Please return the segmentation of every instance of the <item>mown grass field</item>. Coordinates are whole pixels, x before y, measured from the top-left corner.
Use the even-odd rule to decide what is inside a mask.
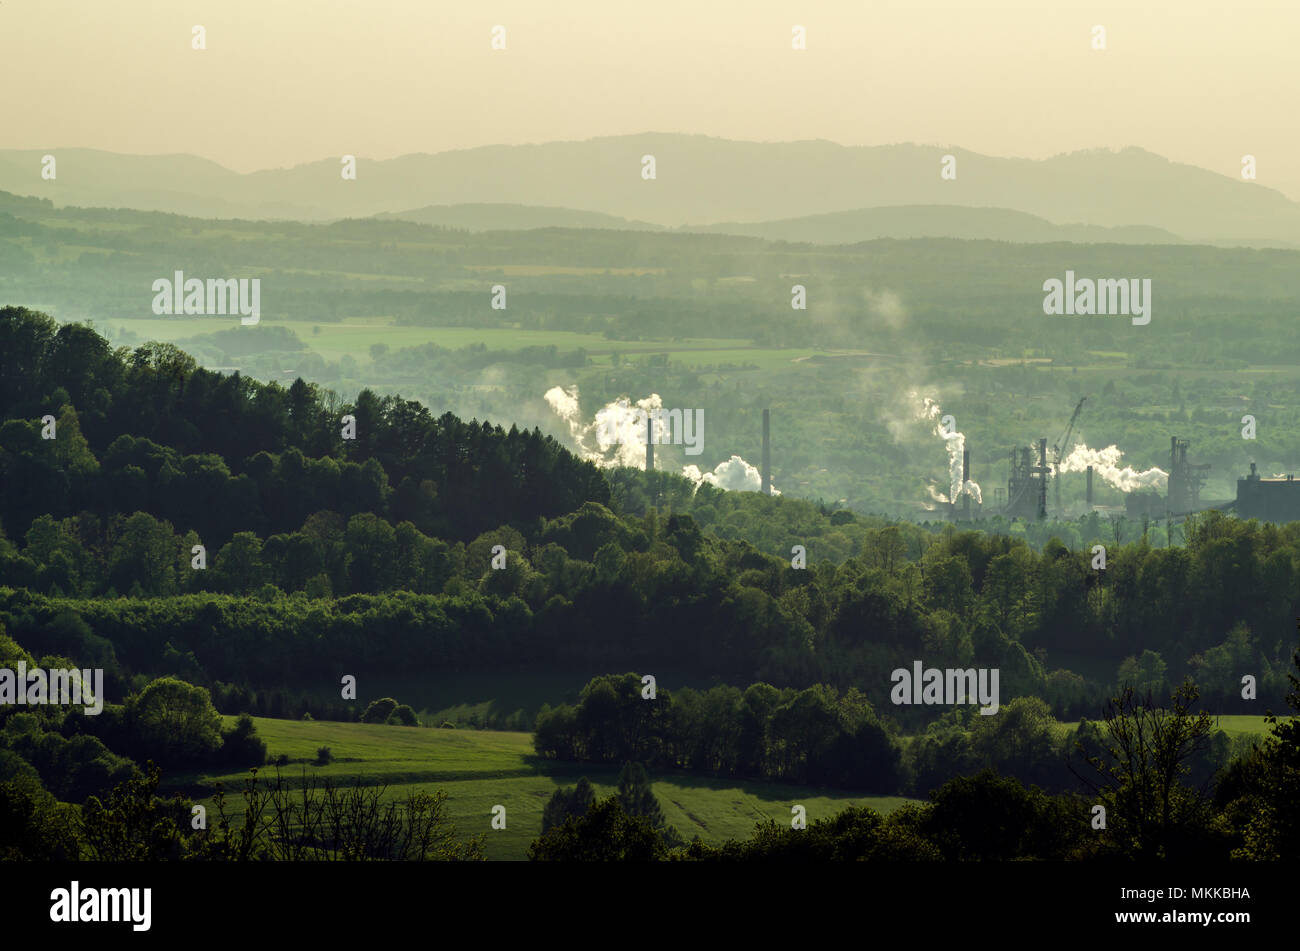
[[[481,343],[493,350],[516,350],[534,346],[555,346],[561,350],[585,349],[609,352],[661,352],[670,348],[705,348],[746,347],[749,341],[726,338],[703,338],[673,341],[655,339],[635,341],[612,340],[599,334],[504,328],[402,326],[385,317],[351,318],[338,323],[276,320],[264,316],[260,325],[284,327],[295,333],[305,345],[329,359],[336,359],[346,353],[363,358],[372,343],[384,343],[393,349],[430,343],[453,349]],[[145,339],[171,342],[238,326],[239,317],[177,316],[169,317],[111,320],[106,323],[123,328]]]
[[[480,344],[494,351],[515,351],[530,347],[554,346],[561,352],[586,348],[595,363],[608,364],[611,353],[625,356],[666,353],[672,362],[691,366],[752,365],[763,368],[789,364],[820,352],[812,349],[773,349],[752,347],[750,341],[726,338],[650,339],[631,341],[612,340],[601,335],[570,332],[497,328],[397,326],[389,317],[352,318],[340,323],[315,323],[303,321],[282,321],[264,317],[261,325],[285,327],[294,332],[306,347],[333,363],[346,354],[366,361],[371,344],[385,343],[391,351],[430,343],[452,350]],[[106,320],[107,326],[120,327],[142,339],[173,343],[237,326],[240,318],[176,317]]]
[[[1223,730],[1230,735],[1252,734],[1261,737],[1269,732],[1269,725],[1262,715],[1224,715],[1212,717],[1215,728]]]
[[[602,797],[616,792],[618,769],[544,761],[533,754],[531,734],[255,718],[258,732],[267,743],[269,755],[287,754],[292,762],[280,772],[287,780],[299,782],[304,774],[348,784],[357,776],[367,785],[388,785],[387,796],[401,798],[410,793],[443,790],[448,794],[448,812],[461,836],[486,832],[486,854],[493,860],[525,860],[527,847],[540,833],[542,808],[558,786],[572,786],[584,774]],[[755,823],[770,818],[787,823],[793,804],[803,804],[809,821],[831,815],[850,804],[868,805],[885,813],[910,800],[899,797],[858,795],[845,791],[674,774],[655,776],[654,789],[668,821],[688,840],[698,835],[707,842],[749,837]],[[243,801],[238,794],[247,771],[172,775],[172,784],[183,787],[222,781],[228,792],[227,812],[238,814]],[[490,826],[492,806],[506,806],[507,829],[494,832]],[[318,746],[329,746],[335,760],[324,768],[312,765]],[[267,766],[260,775],[274,777],[275,768]],[[194,797],[211,808],[211,798]]]
[[[609,366],[612,353],[624,358],[667,353],[672,364],[694,367],[731,366],[767,371],[792,367],[816,371],[821,360],[836,358],[890,360],[889,354],[797,348],[779,349],[754,346],[750,340],[725,338],[613,340],[602,335],[570,332],[500,328],[398,326],[390,316],[350,317],[339,323],[281,320],[264,315],[261,325],[287,327],[311,350],[333,363],[347,353],[365,363],[371,344],[384,343],[392,350],[432,343],[451,350],[480,344],[493,351],[515,351],[529,347],[555,346],[560,352],[586,348],[595,366]],[[177,316],[106,320],[98,330],[120,327],[147,341],[175,342],[237,326],[239,317]],[[989,366],[1032,365],[1041,371],[1095,376],[1103,382],[1115,375],[1139,376],[1153,371],[1124,365],[1121,352],[1096,352],[1094,363],[1053,367],[1046,358],[1001,358],[981,361]],[[1295,372],[1292,366],[1261,366],[1239,370],[1196,369],[1193,376],[1228,377],[1243,373],[1271,375]],[[75,248],[66,253],[97,250],[93,248]],[[361,280],[375,276],[353,275]]]
[[[1247,735],[1253,735],[1261,738],[1269,732],[1269,726],[1263,715],[1228,715],[1216,716],[1212,714],[1212,728],[1221,729],[1230,736]],[[1078,728],[1078,721],[1070,721],[1059,724],[1063,730],[1073,730]]]

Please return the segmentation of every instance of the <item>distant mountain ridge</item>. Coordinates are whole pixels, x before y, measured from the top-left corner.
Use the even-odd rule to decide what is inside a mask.
[[[46,150],[58,160],[56,180],[41,180],[41,150],[0,150],[0,190],[49,198],[59,204],[166,211],[202,217],[289,218],[308,221],[402,213],[433,206],[522,205],[622,218],[640,227],[697,228],[779,222],[793,230],[798,219],[901,206],[1000,209],[1037,217],[1052,225],[1157,229],[1193,242],[1300,245],[1300,205],[1271,188],[1169,160],[1137,148],[1081,151],[1041,160],[991,157],[957,148],[908,144],[851,148],[822,140],[776,143],[742,142],[697,135],[648,133],[568,142],[485,147],[380,160],[358,159],[356,181],[343,181],[338,157],[290,168],[240,174],[194,155],[133,156],[79,149]],[[942,156],[956,157],[956,180],[940,179]],[[657,178],[642,179],[642,155],[655,155]],[[953,216],[951,228],[972,227]]]
[[[758,237],[766,240],[822,244],[847,244],[883,238],[906,239],[928,237],[944,237],[974,240],[996,240],[1021,243],[1064,241],[1077,243],[1186,244],[1183,238],[1163,229],[1144,226],[1124,226],[1109,228],[1093,225],[1055,224],[1035,215],[1003,208],[978,208],[949,205],[903,205],[890,207],[868,208],[762,222],[723,222],[684,230]]]
[[[795,218],[753,222],[725,222],[668,229],[661,225],[572,209],[506,204],[464,204],[435,206],[377,215],[379,219],[401,220],[436,226],[460,228],[470,231],[521,230],[540,228],[584,228],[728,234],[761,238],[765,240],[826,245],[855,243],[883,238],[902,239],[932,237],[1034,243],[1060,241],[1076,243],[1169,244],[1188,243],[1181,237],[1163,229],[1135,226],[1111,228],[1089,225],[1057,225],[1030,214],[999,208],[971,208],[947,205],[913,205],[858,209]]]
[[[600,213],[567,208],[501,203],[465,203],[449,205],[437,205],[397,212],[385,212],[374,216],[381,219],[396,219],[441,227],[462,228],[470,231],[523,230],[548,227],[664,231],[664,226]]]

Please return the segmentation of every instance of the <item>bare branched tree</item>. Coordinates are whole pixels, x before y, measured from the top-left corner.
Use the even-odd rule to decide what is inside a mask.
[[[203,857],[222,860],[323,861],[471,861],[484,859],[482,834],[461,842],[445,811],[446,793],[415,793],[400,799],[386,797],[387,786],[366,787],[358,777],[351,787],[338,787],[329,780],[303,777],[299,784],[290,784],[277,772],[272,784],[260,783],[255,770],[245,783],[243,823],[236,830],[227,814],[224,791],[218,790],[213,802],[219,818],[212,837],[202,847]]]
[[[1108,702],[1098,737],[1102,752],[1090,752],[1081,740],[1076,747],[1087,769],[1076,769],[1073,757],[1069,768],[1106,808],[1107,827],[1120,850],[1136,858],[1161,859],[1170,857],[1170,849],[1188,826],[1204,817],[1205,795],[1183,784],[1192,760],[1208,745],[1213,721],[1205,711],[1192,715],[1191,708],[1199,697],[1196,686],[1186,681],[1172,695],[1168,708],[1157,706],[1149,693],[1141,697],[1129,685]]]

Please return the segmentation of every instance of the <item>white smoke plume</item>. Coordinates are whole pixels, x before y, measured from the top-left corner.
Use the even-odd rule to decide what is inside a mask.
[[[728,491],[761,491],[761,471],[737,455],[732,455],[729,460],[719,463],[712,472],[703,472],[695,465],[683,466],[682,475],[695,483],[697,488],[706,483]],[[775,496],[781,494],[773,485],[770,493]]]
[[[1168,474],[1159,468],[1153,468],[1140,472],[1128,466],[1119,468],[1123,453],[1113,444],[1103,449],[1091,449],[1081,442],[1059,466],[1060,472],[1084,472],[1089,465],[1106,483],[1124,492],[1131,492],[1146,488],[1164,489],[1167,485]]]
[[[662,399],[657,393],[633,402],[628,398],[620,398],[604,405],[589,423],[581,415],[578,386],[554,386],[544,394],[545,401],[568,425],[577,455],[604,468],[630,467],[641,468],[645,464],[646,414],[662,407]],[[710,472],[702,472],[697,465],[685,465],[681,473],[698,487],[706,483],[728,491],[761,491],[761,475],[760,470],[736,454]],[[670,432],[669,420],[652,417],[656,438],[666,445]],[[781,495],[773,486],[772,495]]]
[[[580,418],[580,410],[577,385],[565,389],[559,386],[553,387],[544,394],[544,398],[553,411],[568,423],[572,435],[577,441],[582,433],[583,425]]]
[[[644,467],[646,435],[643,430],[648,412],[662,408],[662,400],[658,393],[632,403],[628,397],[609,402],[599,410],[591,422],[585,422],[581,415],[578,387],[574,385],[566,388],[554,386],[543,395],[553,411],[567,422],[575,445],[575,451],[580,457],[604,467]],[[656,441],[669,435],[666,420],[654,419]]]
[[[918,412],[921,420],[934,423],[934,433],[944,440],[949,467],[950,494],[945,496],[930,489],[932,497],[937,501],[943,502],[956,501],[964,491],[977,503],[982,503],[982,492],[978,483],[968,480],[963,483],[962,476],[962,467],[965,436],[960,432],[947,432],[942,422],[942,412],[938,402],[928,397],[924,397]],[[912,393],[912,398],[916,399],[916,394]]]
[[[627,397],[610,402],[597,411],[593,425],[597,447],[602,456],[613,451],[614,457],[610,465],[642,467],[645,461],[647,416],[651,411],[662,409],[662,400],[657,393],[633,403]],[[667,426],[663,420],[651,417],[656,443],[668,437]]]

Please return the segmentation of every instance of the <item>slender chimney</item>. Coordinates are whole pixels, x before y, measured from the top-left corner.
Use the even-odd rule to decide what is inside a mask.
[[[1039,453],[1040,457],[1039,468],[1039,480],[1038,519],[1046,518],[1047,487],[1048,477],[1046,447],[1047,441],[1044,437],[1039,439]]]
[[[770,464],[770,410],[765,408],[762,412],[762,440],[761,463],[761,492],[765,495],[771,495]]]
[[[648,473],[654,471],[654,453],[653,449],[654,441],[654,418],[652,414],[648,414],[647,421],[647,436],[645,462],[645,468]]]
[[[1093,466],[1089,465],[1086,470],[1086,503],[1090,509],[1093,504]]]
[[[969,450],[964,449],[963,452],[962,484],[963,508],[965,518],[969,520],[970,516],[971,497],[970,493],[966,490],[966,483],[970,481]]]

